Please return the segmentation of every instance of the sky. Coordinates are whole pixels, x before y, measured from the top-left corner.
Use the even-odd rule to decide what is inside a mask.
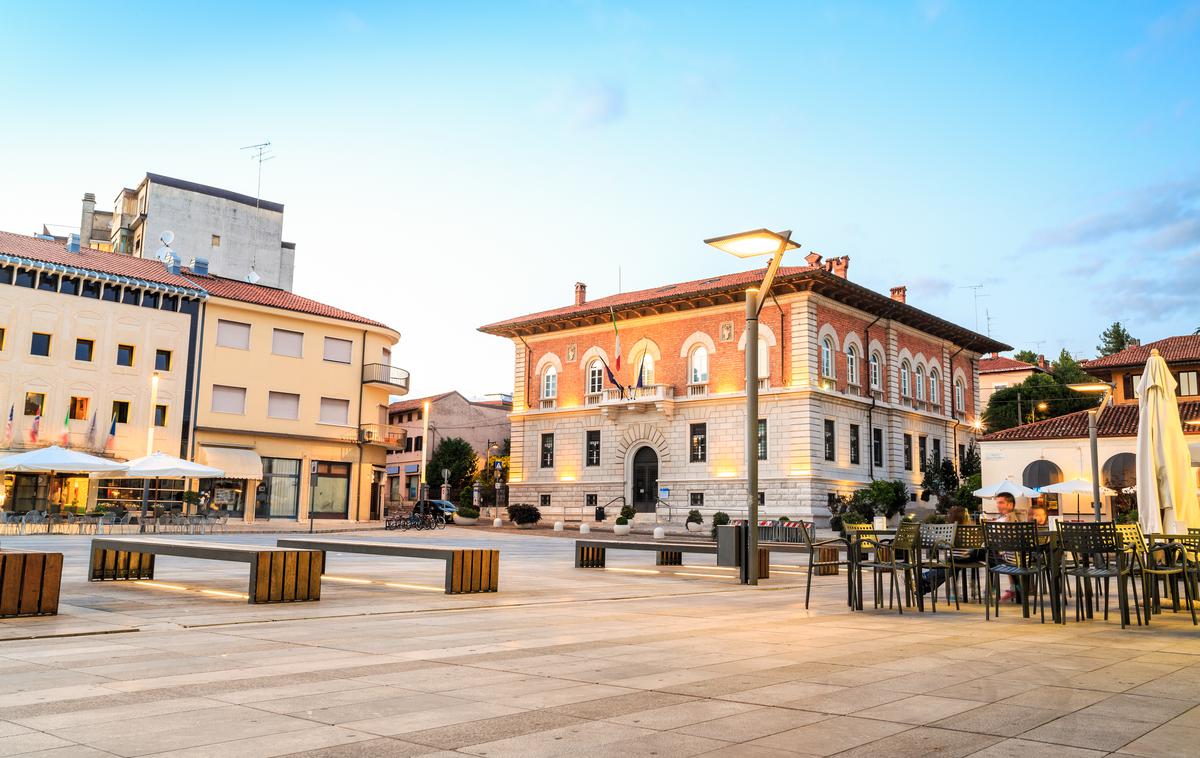
[[[84,191],[107,209],[118,191],[152,171],[254,195],[257,168],[242,146],[270,140],[275,158],[264,165],[261,196],[286,205],[284,239],[297,243],[294,291],[385,322],[403,334],[393,362],[411,371],[413,397],[453,389],[475,397],[512,390],[512,343],[476,331],[482,324],[571,303],[576,280],[587,283],[589,298],[754,267],[702,245],[704,238],[751,228],[791,229],[803,249],[789,256],[795,265],[809,252],[851,256],[850,279],[879,291],[907,284],[909,303],[1020,348],[1092,356],[1102,328],[1118,319],[1143,341],[1194,331],[1200,318],[1200,2],[969,3],[945,0],[882,3],[544,2],[337,3],[4,3],[0,15],[0,230],[36,234],[44,223],[77,226]],[[187,240],[173,245],[187,259]]]

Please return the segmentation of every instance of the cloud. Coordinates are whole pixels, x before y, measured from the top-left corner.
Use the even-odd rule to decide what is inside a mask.
[[[1106,310],[1158,320],[1178,315],[1196,315],[1195,297],[1200,288],[1200,248],[1175,259],[1146,260],[1141,268],[1125,272],[1102,289],[1102,303]]]
[[[615,83],[570,81],[559,83],[542,103],[540,109],[576,129],[591,129],[618,121],[626,115],[627,109],[625,88]]]
[[[924,298],[930,298],[941,297],[949,294],[954,287],[953,282],[944,278],[923,276],[925,277],[917,277],[911,280],[908,287],[914,294]]]
[[[1043,249],[1096,245],[1124,235],[1141,236],[1142,247],[1153,250],[1175,250],[1200,241],[1200,175],[1185,180],[1148,187],[1129,194],[1121,208],[1096,214],[1058,227],[1042,230],[1033,234],[1026,246],[1033,249]]]
[[[1200,2],[1191,2],[1169,13],[1161,15],[1151,22],[1144,33],[1142,41],[1127,52],[1126,57],[1131,60],[1135,60],[1155,51],[1169,47],[1179,42],[1185,42],[1200,26]]]

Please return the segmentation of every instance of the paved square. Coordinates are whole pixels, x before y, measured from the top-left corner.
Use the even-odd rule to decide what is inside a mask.
[[[571,538],[454,527],[438,533],[365,533],[350,536],[468,547],[496,546],[502,551],[499,593],[451,596],[441,593],[441,563],[334,553],[320,603],[246,605],[244,565],[160,558],[154,583],[86,583],[87,536],[5,537],[4,547],[57,550],[66,554],[61,615],[0,621],[0,755],[42,756],[445,756],[851,756],[1177,756],[1194,754],[1200,744],[1200,634],[1183,613],[1155,616],[1152,627],[1121,630],[1116,621],[1043,625],[1008,608],[990,623],[975,604],[926,614],[846,610],[844,576],[816,579],[811,610],[804,611],[803,556],[775,556],[772,579],[744,589],[707,557],[690,557],[684,567],[654,567],[652,553],[611,553],[607,570],[574,569]],[[241,534],[186,538],[273,545],[271,535]]]

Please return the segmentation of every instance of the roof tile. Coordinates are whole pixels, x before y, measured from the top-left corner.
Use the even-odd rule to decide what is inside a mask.
[[[1200,335],[1185,335],[1169,337],[1139,346],[1127,348],[1114,354],[1080,363],[1085,370],[1144,365],[1151,355],[1151,351],[1156,349],[1168,364],[1186,362],[1200,362]]]
[[[979,373],[983,374],[990,373],[997,373],[1028,370],[1036,372],[1044,372],[1044,369],[1039,366],[1004,356],[980,358],[979,365]]]
[[[133,278],[154,283],[196,289],[197,285],[180,275],[171,274],[160,261],[82,247],[78,253],[68,252],[61,242],[8,232],[0,231],[0,253],[27,258],[41,262],[86,269],[100,273]]]
[[[1000,431],[981,437],[980,442],[1081,438],[1088,437],[1088,411],[1084,410]],[[1109,405],[1101,412],[1097,427],[1098,437],[1125,437],[1137,435],[1138,419],[1138,403]],[[1181,420],[1185,434],[1200,434],[1200,426],[1186,424],[1192,420],[1200,420],[1200,401],[1178,402]]]

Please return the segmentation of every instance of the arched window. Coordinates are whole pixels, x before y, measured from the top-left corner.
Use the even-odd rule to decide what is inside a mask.
[[[708,354],[707,349],[703,346],[697,346],[691,353],[689,357],[689,384],[698,385],[707,383],[709,378],[708,369]]]
[[[557,369],[552,365],[545,367],[542,378],[542,400],[548,400],[557,398]]]
[[[932,405],[936,406],[940,405],[940,388],[939,375],[936,369],[930,371],[929,380],[929,400]]]
[[[835,378],[834,353],[833,342],[828,336],[822,340],[821,347],[821,375],[827,378]]]
[[[918,365],[915,371],[916,399],[922,402],[925,398],[925,371],[923,366]]]
[[[641,358],[639,364],[643,386],[650,386],[654,384],[654,359],[651,355],[647,354]]]
[[[587,394],[597,394],[602,392],[603,388],[603,368],[600,359],[594,359],[589,363],[587,371]]]
[[[1031,462],[1024,470],[1022,478],[1024,486],[1036,489],[1045,486],[1062,482],[1064,478],[1062,471],[1055,463],[1043,459]],[[1058,494],[1047,493],[1041,496],[1044,505],[1055,510],[1058,506]]]
[[[1136,486],[1136,456],[1132,453],[1125,452],[1115,454],[1103,464],[1101,480],[1104,486],[1117,491]]]
[[[870,385],[872,389],[881,389],[881,381],[882,361],[878,352],[873,352],[870,357]]]
[[[852,344],[846,348],[847,381],[851,385],[856,386],[860,385],[859,364],[857,349]]]
[[[909,362],[906,360],[901,362],[900,371],[900,390],[901,396],[906,398],[911,396],[911,389],[910,380],[911,368]]]
[[[965,413],[965,387],[961,379],[956,379],[954,383],[954,394],[955,414],[961,414]]]

